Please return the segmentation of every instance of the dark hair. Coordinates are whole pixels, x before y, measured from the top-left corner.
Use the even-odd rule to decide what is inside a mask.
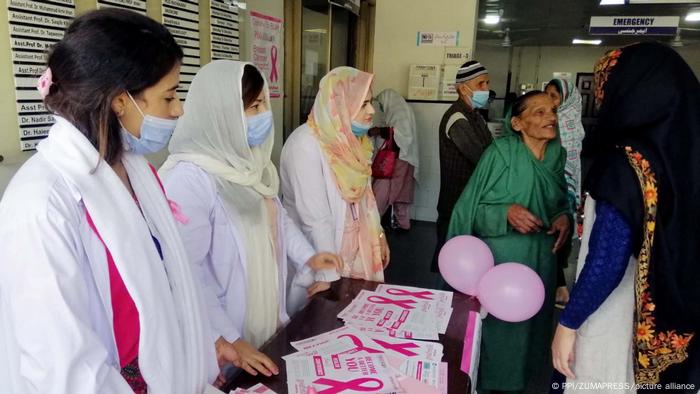
[[[140,94],[143,90],[156,84],[182,60],[183,52],[166,28],[148,17],[123,9],[108,8],[89,12],[75,19],[67,29],[63,39],[53,46],[48,57],[48,66],[51,70],[53,83],[45,100],[47,107],[69,121],[85,135],[108,163],[112,164],[120,158],[123,148],[118,120],[111,107],[114,98],[126,91],[135,96]]]
[[[562,92],[560,86],[556,79],[553,79],[549,81],[545,87],[545,90],[551,86],[555,87],[556,90],[561,96]]]
[[[528,101],[534,97],[545,93],[539,90],[534,90],[526,93],[516,98],[511,107],[510,111],[510,116],[506,118],[507,122],[507,127],[512,129],[516,133],[520,135],[521,131],[513,129],[510,123],[512,118],[520,116],[527,108]]]
[[[256,67],[249,65],[245,65],[242,80],[242,98],[245,110],[246,109],[251,106],[259,96],[264,87],[264,79]]]

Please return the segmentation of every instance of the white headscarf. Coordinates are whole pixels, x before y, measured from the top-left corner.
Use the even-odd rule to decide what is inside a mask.
[[[274,334],[279,324],[278,263],[269,223],[265,199],[278,197],[279,178],[271,158],[274,129],[263,144],[252,148],[247,143],[247,125],[242,96],[242,79],[245,66],[253,64],[235,61],[218,60],[205,65],[197,74],[193,80],[184,105],[184,114],[180,119],[169,145],[170,155],[161,169],[162,173],[168,171],[181,161],[194,163],[216,179],[217,189],[232,223],[238,228],[244,239],[246,261],[247,305],[244,338],[258,347]],[[264,84],[264,90],[267,106],[270,102],[268,85]]]
[[[375,127],[394,127],[394,140],[400,149],[399,158],[411,164],[414,168],[414,178],[418,181],[419,165],[419,156],[415,117],[413,112],[401,95],[393,89],[385,89],[375,98],[380,105],[375,107],[376,112],[373,122]]]

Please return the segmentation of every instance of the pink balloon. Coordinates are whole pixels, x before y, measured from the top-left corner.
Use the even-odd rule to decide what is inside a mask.
[[[545,292],[544,285],[538,274],[528,266],[518,263],[511,263],[497,264],[483,276],[478,285],[478,298],[482,306],[491,314],[497,318],[509,322],[519,322],[527,320],[535,315],[543,305]]]
[[[465,235],[455,237],[446,242],[439,253],[438,260],[439,269],[441,274],[447,283],[455,289],[463,293],[470,295],[476,295],[479,281],[485,273],[494,266],[494,258],[488,246],[481,240],[473,236]]]

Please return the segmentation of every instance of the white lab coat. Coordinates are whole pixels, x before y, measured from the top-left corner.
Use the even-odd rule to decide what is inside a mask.
[[[121,375],[118,356],[112,326],[112,312],[107,264],[104,247],[87,224],[82,204],[75,192],[39,155],[35,155],[24,165],[13,179],[5,194],[0,211],[0,328],[0,380],[10,393],[126,393],[133,392]]]
[[[241,338],[245,322],[247,301],[246,282],[245,245],[241,235],[225,210],[223,202],[217,192],[215,180],[211,175],[193,163],[179,161],[165,176],[164,183],[168,197],[179,205],[182,212],[188,219],[187,224],[180,224],[179,229],[190,260],[203,288],[209,317],[216,334],[231,342]],[[316,252],[301,232],[288,216],[278,199],[275,200],[278,205],[278,238],[281,262],[278,269],[279,319],[281,323],[286,323],[291,315],[306,302],[306,288],[314,282],[313,272],[306,263]],[[288,258],[297,274],[290,285],[290,292],[287,296]]]
[[[18,172],[9,185],[0,204],[0,380],[3,393],[134,393],[121,375],[113,328],[110,285],[105,246],[86,222],[85,203],[106,244],[111,244],[116,266],[136,305],[145,308],[147,314],[140,314],[139,363],[150,393],[181,393],[204,390],[206,375],[212,382],[218,371],[214,354],[214,340],[207,334],[199,338],[181,338],[182,328],[177,322],[174,292],[167,286],[176,283],[181,293],[191,281],[191,274],[184,272],[173,262],[181,245],[165,245],[178,235],[172,223],[172,234],[154,233],[162,241],[166,258],[162,265],[143,268],[133,262],[133,256],[149,256],[138,259],[145,263],[158,259],[156,250],[142,249],[151,239],[136,238],[148,233],[148,227],[120,181],[104,162],[94,174],[89,174],[90,163],[97,163],[97,153],[84,136],[65,120],[58,118],[48,138],[40,144],[39,150]],[[146,215],[165,229],[163,212],[168,210],[164,197],[143,158],[131,155],[124,161]],[[205,356],[190,363],[179,360],[184,356],[184,341],[200,342]],[[120,217],[124,227],[124,235],[115,237],[112,226],[104,223],[119,223]],[[195,324],[203,334],[209,329],[199,321],[190,320],[185,324]],[[205,367],[206,371],[187,371],[184,364]],[[107,203],[112,204],[111,211],[97,209]],[[187,300],[200,301],[197,290]],[[153,209],[159,198],[164,206]],[[171,333],[163,334],[163,327],[170,327]],[[179,350],[173,346],[177,341],[183,345]],[[175,276],[186,280],[173,283]],[[64,157],[66,163],[56,163]]]
[[[283,197],[283,204],[291,217],[312,242],[316,249],[339,253],[342,245],[348,203],[342,198],[335,181],[334,176],[325,156],[322,152],[317,138],[313,136],[311,128],[305,123],[298,127],[287,140],[282,150],[280,165],[281,177],[281,186]],[[339,279],[337,273],[325,270],[322,276],[317,274],[317,280],[333,281]]]

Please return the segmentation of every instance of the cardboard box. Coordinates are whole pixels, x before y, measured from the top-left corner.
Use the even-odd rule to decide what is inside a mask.
[[[451,101],[458,99],[458,94],[456,89],[454,83],[440,83],[440,100]]]
[[[438,87],[409,87],[408,94],[408,99],[417,100],[438,100]]]
[[[459,65],[441,65],[441,83],[445,84],[446,83],[454,83],[456,80],[456,74],[460,67]]]
[[[443,64],[457,65],[461,65],[470,60],[469,48],[463,47],[445,47],[443,57]]]
[[[424,87],[437,88],[440,86],[440,82],[439,78],[435,77],[425,77],[418,75],[410,75],[409,78],[409,87]]]
[[[415,65],[410,65],[409,72],[409,76],[433,77],[438,78],[440,77],[440,65],[434,64],[423,64],[419,65],[413,64]]]
[[[464,372],[468,374],[472,382],[477,382],[477,375],[479,363],[482,326],[482,319],[478,311],[470,311],[467,318],[467,325],[463,345],[462,359],[460,369]],[[476,384],[472,384],[472,394],[476,394]]]

